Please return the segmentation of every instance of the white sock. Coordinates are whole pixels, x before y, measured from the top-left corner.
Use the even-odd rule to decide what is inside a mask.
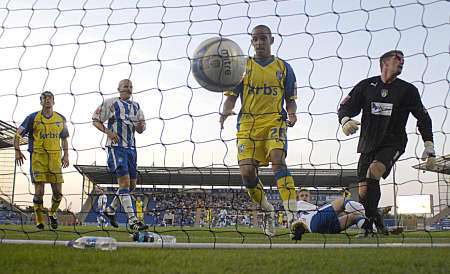
[[[261,207],[263,210],[267,212],[267,211],[274,212],[274,208],[272,204],[268,202],[267,198],[264,194],[264,196],[261,201]]]
[[[119,198],[123,208],[124,208],[125,213],[127,214],[129,223],[133,222],[136,220],[130,194],[128,188],[120,188],[118,192],[119,192]]]
[[[287,216],[287,220],[289,225],[289,227],[295,218],[295,215],[297,211],[297,201],[293,199],[288,200],[282,202]]]
[[[366,219],[367,218],[365,218],[361,216],[356,222],[357,227],[361,229]]]
[[[117,210],[119,203],[119,197],[118,199],[120,189],[120,187],[118,191],[117,191],[115,196],[114,197],[112,202],[111,203],[110,208],[115,212]]]

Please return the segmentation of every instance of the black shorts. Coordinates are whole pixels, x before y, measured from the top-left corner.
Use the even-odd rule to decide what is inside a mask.
[[[369,153],[361,153],[358,164],[358,176],[361,181],[367,177],[367,171],[371,163],[376,160],[384,164],[386,168],[386,170],[382,177],[385,179],[390,173],[393,165],[399,158],[399,157],[405,152],[397,147],[390,146],[392,147],[381,147]]]

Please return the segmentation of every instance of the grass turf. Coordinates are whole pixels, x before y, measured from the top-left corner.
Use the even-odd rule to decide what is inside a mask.
[[[120,248],[115,251],[100,251],[92,249],[80,250],[62,246],[34,245],[17,245],[1,244],[0,249],[0,257],[1,273],[106,273],[110,274],[119,273],[233,273],[374,273],[447,273],[450,268],[450,248],[407,248],[319,249],[271,249],[232,249],[219,250],[203,249],[146,249]]]

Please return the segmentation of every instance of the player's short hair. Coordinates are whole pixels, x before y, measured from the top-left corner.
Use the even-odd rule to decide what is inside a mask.
[[[50,91],[46,91],[42,92],[40,96],[40,100],[42,101],[42,100],[45,96],[49,96],[53,98],[54,98],[54,94]]]
[[[400,50],[391,50],[387,52],[386,52],[381,56],[379,60],[380,65],[380,69],[382,66],[384,61],[392,56],[399,54],[403,56],[404,56],[403,52]]]
[[[267,34],[269,34],[271,37],[272,35],[271,29],[266,25],[261,25],[263,24],[255,26],[252,30],[252,34],[256,29],[261,29],[261,28],[266,30]]]

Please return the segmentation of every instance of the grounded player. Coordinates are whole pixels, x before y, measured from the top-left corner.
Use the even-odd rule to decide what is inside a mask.
[[[298,220],[292,223],[293,240],[301,240],[303,234],[307,232],[327,234],[335,234],[340,232],[352,225],[356,224],[358,228],[363,228],[367,226],[369,222],[365,216],[365,212],[364,207],[360,203],[342,198],[338,198],[331,203],[318,208],[314,205],[302,200],[299,201],[298,207],[299,211],[298,216]]]
[[[29,142],[28,150],[30,154],[30,171],[31,179],[35,187],[35,193],[33,199],[34,208],[36,219],[36,227],[39,229],[44,229],[43,204],[43,198],[45,190],[45,183],[50,183],[53,192],[51,208],[48,215],[49,222],[52,229],[57,229],[58,225],[56,213],[62,198],[62,187],[63,179],[61,167],[65,168],[69,166],[68,143],[67,138],[69,135],[66,125],[66,118],[53,110],[54,103],[54,95],[49,91],[44,91],[40,97],[40,102],[42,106],[42,110],[28,115],[18,129],[14,140],[15,154],[15,160],[17,165],[22,165],[25,157],[19,148],[20,138],[28,134]],[[61,159],[61,144],[62,142],[63,155]]]
[[[287,152],[287,126],[294,126],[297,120],[296,114],[297,106],[295,101],[297,97],[296,80],[293,70],[289,64],[281,59],[271,55],[271,46],[274,40],[270,29],[264,25],[258,25],[252,30],[251,43],[255,51],[254,57],[248,58],[246,66],[246,74],[243,80],[234,90],[225,92],[226,97],[220,119],[221,128],[229,116],[234,114],[233,109],[239,96],[242,104],[237,121],[237,143],[239,167],[243,182],[252,200],[261,206],[265,213],[264,232],[269,236],[275,235],[274,224],[274,207],[268,201],[264,192],[262,183],[258,177],[256,169],[260,166],[267,166],[271,162],[277,185],[288,219],[289,226],[293,220],[296,210],[296,197],[294,180],[286,166],[285,159]],[[286,111],[283,107],[286,102]]]
[[[100,227],[105,226],[105,228],[108,224],[105,219],[104,214],[107,204],[107,196],[104,192],[104,190],[100,188],[99,190],[98,188],[98,194],[99,194],[97,202],[97,211],[98,209],[97,216],[97,226]]]
[[[432,129],[432,122],[429,115],[421,102],[420,94],[415,86],[396,77],[402,72],[404,61],[404,54],[398,50],[391,50],[381,56],[380,61],[381,75],[363,80],[356,85],[342,102],[338,111],[338,117],[345,135],[354,134],[358,129],[359,122],[351,119],[362,111],[361,130],[357,152],[361,153],[358,164],[359,188],[359,198],[366,210],[367,217],[376,224],[377,229],[385,233],[385,229],[378,216],[377,209],[381,194],[379,180],[388,176],[393,165],[404,152],[407,142],[405,127],[410,113],[417,119],[417,126],[424,142],[425,149],[422,156],[423,160],[427,159],[426,165],[429,169],[434,165],[435,157]],[[371,231],[365,231],[367,235]]]
[[[115,173],[119,186],[116,196],[104,213],[113,227],[118,227],[115,214],[119,204],[119,200],[128,218],[128,224],[131,229],[136,230],[143,230],[149,228],[137,219],[135,215],[130,194],[130,190],[135,189],[137,178],[137,156],[134,136],[135,132],[142,133],[145,129],[146,125],[144,115],[138,103],[130,100],[132,93],[133,86],[131,81],[127,79],[123,79],[119,83],[118,89],[120,96],[115,98],[111,98],[104,101],[97,109],[93,115],[93,125],[99,130],[107,135],[107,143],[108,157],[107,161],[110,172]],[[103,125],[107,121],[107,128]]]

